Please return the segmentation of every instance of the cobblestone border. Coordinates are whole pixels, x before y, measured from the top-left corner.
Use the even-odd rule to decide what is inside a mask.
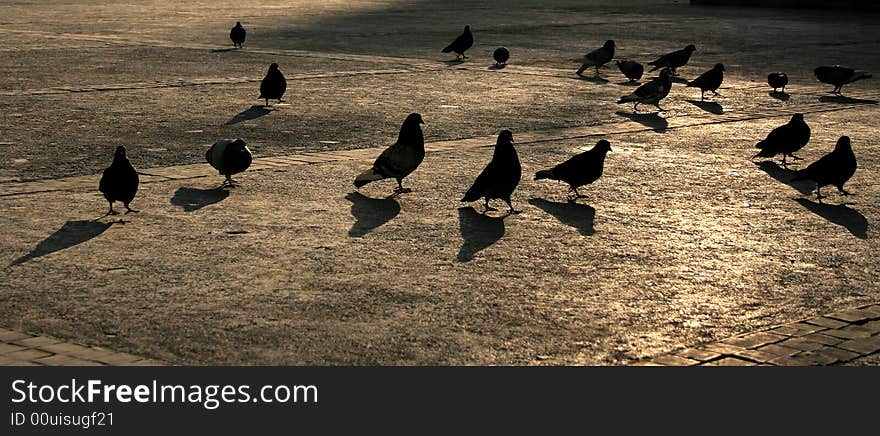
[[[634,363],[633,366],[756,366],[760,365],[781,366],[815,366],[840,364],[880,352],[880,302],[778,326],[765,330],[743,334],[717,342],[679,350]]]
[[[0,366],[152,366],[165,366],[163,362],[126,353],[112,351],[107,349],[76,344],[67,342],[47,336],[37,336],[0,327]]]

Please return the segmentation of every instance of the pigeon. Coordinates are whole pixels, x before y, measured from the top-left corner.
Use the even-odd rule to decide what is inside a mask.
[[[509,214],[520,213],[512,207],[511,196],[521,179],[522,171],[520,162],[516,151],[513,145],[514,143],[512,132],[508,130],[502,130],[499,134],[494,150],[492,159],[476,179],[473,184],[464,195],[461,202],[472,202],[484,197],[484,212],[498,210],[489,206],[489,200],[494,199],[503,199],[509,207]]]
[[[841,95],[841,89],[843,85],[863,79],[872,78],[871,74],[865,71],[859,71],[849,68],[836,65],[834,66],[823,66],[817,67],[814,71],[815,75],[820,82],[836,86],[830,93]]]
[[[271,63],[265,77],[262,80],[260,86],[260,96],[257,98],[266,100],[266,106],[269,106],[269,99],[276,99],[280,102],[286,90],[286,80],[284,76],[281,72],[277,63]]]
[[[842,195],[852,195],[842,187],[853,175],[857,167],[856,159],[851,146],[851,139],[847,136],[841,136],[838,140],[834,150],[795,174],[791,181],[811,180],[817,183],[817,199],[820,203],[823,197],[820,191],[823,186],[834,185]]]
[[[687,87],[698,87],[701,91],[701,101],[704,101],[705,93],[706,91],[710,91],[715,95],[720,95],[716,92],[722,83],[725,69],[723,64],[718,63],[710,70],[705,72],[695,79],[686,84]]]
[[[230,39],[232,40],[234,47],[241,48],[244,41],[246,37],[246,30],[242,26],[240,22],[236,22],[236,25],[231,29],[230,34]]]
[[[252,154],[243,139],[221,139],[213,144],[206,152],[205,157],[208,163],[226,178],[223,184],[232,187],[236,186],[231,176],[245,171],[252,164]]]
[[[589,150],[574,156],[550,169],[538,171],[535,175],[534,180],[550,179],[562,181],[569,184],[570,192],[574,194],[574,198],[582,198],[585,196],[580,195],[577,190],[580,187],[594,182],[600,178],[603,172],[606,155],[609,151],[612,151],[610,143],[606,140],[600,140],[593,148]]]
[[[786,74],[781,72],[775,72],[769,74],[767,80],[769,85],[773,88],[774,92],[777,92],[777,88],[781,88],[781,92],[785,93],[785,87],[788,83],[788,78]]]
[[[612,40],[607,40],[603,46],[592,51],[584,56],[585,60],[581,67],[577,70],[576,75],[582,75],[583,71],[590,67],[595,67],[597,76],[599,73],[599,68],[612,60],[615,52],[615,42]]]
[[[644,66],[638,62],[629,60],[622,61],[618,60],[616,64],[621,72],[632,82],[638,81],[642,77],[644,70]]]
[[[649,72],[652,72],[658,69],[665,68],[671,68],[672,77],[676,75],[676,69],[687,64],[692,54],[696,49],[694,45],[688,45],[683,49],[671,52],[661,56],[654,61],[647,63],[654,66]]]
[[[130,203],[136,195],[139,184],[139,178],[138,174],[129,161],[126,154],[126,148],[123,146],[117,146],[112,163],[107,169],[105,169],[99,182],[99,191],[103,193],[108,202],[110,207],[107,215],[115,215],[119,214],[113,208],[114,201],[121,201],[129,212],[139,212],[130,207]]]
[[[666,68],[660,71],[660,76],[652,79],[651,81],[640,86],[631,94],[621,97],[617,103],[620,104],[630,102],[634,102],[634,106],[633,111],[636,112],[638,104],[651,104],[657,107],[661,111],[666,111],[659,106],[659,101],[666,97],[670,91],[672,86],[671,75],[670,69]]]
[[[457,56],[457,60],[461,60],[463,58],[467,58],[464,53],[473,45],[474,41],[469,25],[466,25],[462,34],[459,36],[450,44],[441,51],[444,53],[455,52]]]
[[[506,65],[508,60],[509,60],[510,54],[509,50],[505,47],[498,47],[493,53],[493,58],[496,62],[496,66]]]
[[[358,175],[354,181],[354,187],[359,188],[370,182],[390,178],[395,178],[398,185],[394,190],[394,194],[411,192],[411,190],[402,186],[402,180],[416,169],[424,158],[425,154],[423,133],[420,125],[424,123],[420,114],[411,112],[406,118],[401,127],[397,141],[382,152],[371,168]]]
[[[783,154],[782,163],[783,167],[787,167],[786,157],[789,156],[797,160],[801,159],[793,154],[801,149],[809,142],[811,134],[811,130],[804,119],[804,115],[800,113],[795,113],[787,124],[774,128],[765,139],[757,143],[755,147],[761,150],[753,158],[760,157],[771,158],[779,154]]]

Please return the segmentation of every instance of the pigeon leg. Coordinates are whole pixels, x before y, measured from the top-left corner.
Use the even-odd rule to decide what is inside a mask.
[[[781,163],[782,167],[787,169],[786,154],[783,154],[783,157]]]
[[[125,206],[127,210],[126,214],[131,213],[138,213],[139,211],[139,210],[131,209],[128,203],[126,203]]]
[[[705,95],[705,91],[702,91],[701,89],[701,102],[704,101]]]
[[[793,154],[792,154],[787,155],[793,159],[798,160],[802,160],[804,159]]]
[[[267,97],[265,106],[267,107],[271,106],[269,104],[269,100]]]
[[[489,199],[487,196],[485,199],[484,206],[484,210],[483,212],[484,214],[489,211],[497,211],[497,209],[490,206],[489,203]]]
[[[117,215],[120,213],[113,210],[113,204],[111,201],[109,205],[109,210],[105,216],[108,215]]]
[[[712,90],[713,95],[718,96],[722,96],[714,90]]]
[[[522,211],[515,210],[512,205],[511,201],[509,199],[505,199],[505,201],[508,205],[509,207],[508,214],[518,214]]]
[[[402,179],[396,179],[398,184],[398,186],[394,188],[394,193],[398,194],[403,193],[407,193],[412,192],[412,190],[408,188],[404,188],[402,185]]]
[[[837,186],[837,188],[841,195],[848,196],[853,195],[855,195],[845,190],[842,185],[841,186]]]
[[[667,110],[665,109],[660,106],[659,107],[659,103],[654,105],[658,108],[659,112],[664,112]]]
[[[821,203],[823,198],[825,198],[825,196],[821,195],[821,187],[817,185],[817,197],[816,197],[818,202]]]
[[[634,105],[633,109],[633,113],[637,113],[637,108],[639,104],[639,102],[635,102]]]
[[[231,179],[231,175],[226,175],[226,180],[225,180],[223,185],[226,185],[230,187],[231,188],[233,188],[237,186],[234,180]]]

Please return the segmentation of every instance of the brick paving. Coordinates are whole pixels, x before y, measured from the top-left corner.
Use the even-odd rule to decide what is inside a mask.
[[[59,339],[40,335],[33,335],[4,328],[0,328],[0,366],[106,366],[110,365],[119,366],[162,366],[166,364],[156,360],[121,352],[114,351],[102,348],[65,342]]]
[[[880,304],[872,304],[773,327],[762,331],[747,333],[717,342],[682,349],[634,363],[637,366],[813,366],[845,364],[859,360],[874,361],[880,354]]]

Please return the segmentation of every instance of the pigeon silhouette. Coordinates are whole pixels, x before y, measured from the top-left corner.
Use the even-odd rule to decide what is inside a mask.
[[[603,172],[605,159],[608,152],[612,151],[610,143],[606,140],[600,140],[594,147],[589,150],[574,156],[550,169],[538,171],[534,176],[534,180],[550,179],[562,181],[569,184],[570,190],[569,192],[574,194],[574,199],[586,197],[579,194],[577,190],[579,187],[593,183],[600,178]]]
[[[602,47],[595,49],[584,56],[585,61],[577,71],[576,74],[581,75],[583,71],[590,67],[595,67],[597,76],[599,73],[599,68],[612,60],[615,52],[615,42],[612,40],[607,40]]]
[[[266,100],[266,106],[269,106],[269,99],[276,99],[280,102],[287,88],[286,80],[277,63],[272,63],[269,68],[265,76],[262,80],[260,86],[260,96],[257,98]]]
[[[505,47],[498,47],[493,53],[493,58],[496,62],[496,66],[506,65],[510,57],[510,51]]]
[[[651,104],[657,107],[661,112],[666,110],[659,106],[659,102],[668,95],[672,87],[671,72],[669,68],[664,68],[660,73],[659,77],[654,78],[650,81],[640,86],[632,93],[622,97],[618,100],[618,104],[633,102],[634,106],[633,111],[636,112],[639,104]]]
[[[644,72],[644,66],[638,62],[630,60],[622,60],[624,61],[617,60],[616,64],[621,72],[625,75],[630,82],[634,82],[640,80]]]
[[[205,157],[208,163],[226,178],[223,184],[232,187],[236,187],[235,182],[231,179],[232,175],[243,172],[252,164],[252,154],[246,145],[245,141],[241,139],[221,139],[213,144],[206,152]]]
[[[687,64],[692,54],[696,49],[694,45],[688,45],[683,49],[674,51],[661,56],[654,61],[647,63],[654,67],[648,72],[652,72],[658,69],[665,68],[670,68],[672,76],[676,76],[677,72],[677,68],[681,67]]]
[[[705,72],[685,85],[688,87],[698,87],[701,91],[701,101],[704,101],[706,91],[710,91],[715,95],[720,95],[716,92],[723,81],[724,71],[724,64],[718,63],[710,70]]]
[[[521,179],[522,171],[518,155],[514,147],[512,132],[508,130],[502,130],[499,134],[494,150],[493,157],[461,199],[462,202],[472,202],[484,197],[484,212],[496,209],[489,206],[489,200],[494,199],[500,199],[505,201],[509,207],[508,213],[515,214],[520,212],[513,208],[511,201],[511,196]]]
[[[457,60],[461,60],[463,58],[468,58],[465,55],[465,51],[469,49],[473,45],[474,41],[469,25],[466,25],[462,34],[457,37],[454,41],[442,50],[443,53],[455,52],[457,56]]]
[[[800,113],[796,113],[792,117],[789,122],[784,125],[775,128],[769,133],[765,139],[757,143],[755,147],[761,150],[753,158],[760,157],[771,158],[779,154],[783,154],[782,163],[782,167],[787,167],[786,156],[798,160],[802,159],[793,154],[801,149],[809,142],[811,134],[811,130],[804,119],[804,115]]]
[[[231,30],[229,36],[233,43],[234,47],[241,48],[244,41],[246,37],[246,30],[242,26],[240,22],[236,22],[236,24]]]
[[[781,88],[781,92],[785,93],[785,87],[788,83],[788,76],[784,73],[779,72],[769,73],[767,80],[769,85],[773,88],[774,92],[777,92],[777,88]]]
[[[411,190],[402,186],[402,180],[416,169],[425,157],[424,138],[420,125],[424,123],[420,114],[411,112],[406,118],[401,127],[397,141],[382,152],[371,168],[358,175],[354,181],[354,187],[359,188],[371,182],[388,178],[395,178],[398,185],[394,190],[395,194],[411,192]]]
[[[102,192],[105,198],[109,203],[109,210],[106,215],[115,215],[119,213],[113,210],[113,202],[118,201],[123,203],[128,212],[139,212],[130,207],[130,203],[136,195],[139,184],[139,178],[138,174],[129,161],[126,154],[126,148],[123,146],[118,146],[115,151],[113,161],[109,167],[105,169],[99,182],[99,191]]]
[[[834,185],[842,195],[852,195],[842,187],[852,177],[856,170],[857,166],[856,158],[851,147],[851,139],[847,136],[841,136],[838,140],[834,150],[795,174],[791,181],[808,180],[814,181],[817,186],[817,201],[821,202],[822,196],[820,191],[823,186]]]
[[[837,65],[833,66],[823,66],[817,67],[814,71],[816,78],[823,83],[834,85],[836,87],[830,93],[840,95],[843,85],[851,83],[859,80],[871,78],[871,74],[865,71],[859,71],[849,68]]]

